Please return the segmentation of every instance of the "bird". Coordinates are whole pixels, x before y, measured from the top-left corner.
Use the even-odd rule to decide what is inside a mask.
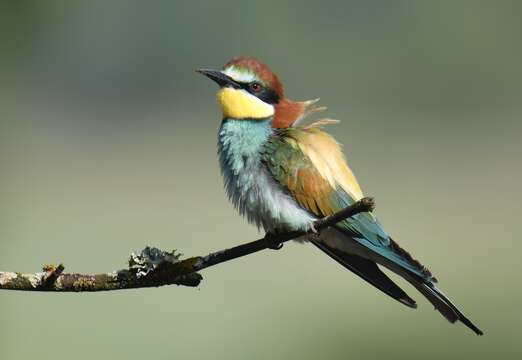
[[[294,101],[285,97],[282,83],[277,76],[266,64],[251,56],[239,56],[228,61],[221,70],[202,68],[195,71],[214,81],[219,87],[216,96],[222,115],[222,120],[218,132],[218,157],[226,193],[236,209],[252,223],[270,235],[290,231],[315,231],[313,224],[316,220],[334,213],[362,199],[364,195],[337,142],[323,127],[337,121],[327,118],[315,119],[310,115],[327,109],[317,105],[317,100],[303,101]],[[478,335],[483,335],[482,330],[472,323],[436,285],[438,280],[429,270],[392,239],[372,212],[363,212],[299,241],[309,242],[343,266],[387,295],[410,308],[417,308],[416,302],[381,270],[381,266],[402,277],[415,288],[451,323],[460,321]]]

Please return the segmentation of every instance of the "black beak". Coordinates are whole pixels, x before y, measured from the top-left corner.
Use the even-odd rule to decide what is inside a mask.
[[[228,76],[221,72],[222,71],[207,69],[199,69],[195,71],[206,76],[214,81],[221,87],[225,87],[229,86],[235,88],[239,88],[242,86],[241,85]]]

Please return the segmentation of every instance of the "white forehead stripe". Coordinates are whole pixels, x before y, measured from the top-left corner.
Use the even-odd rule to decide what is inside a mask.
[[[240,82],[246,82],[246,83],[254,81],[258,81],[258,80],[254,73],[251,72],[247,70],[241,69],[239,69],[233,66],[229,67],[223,71],[224,74],[230,77],[234,80]]]

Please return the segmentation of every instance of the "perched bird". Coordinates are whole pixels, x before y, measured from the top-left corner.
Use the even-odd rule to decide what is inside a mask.
[[[362,198],[363,194],[335,139],[320,128],[334,121],[327,119],[307,121],[309,114],[325,109],[315,105],[315,101],[297,102],[285,98],[282,84],[276,75],[264,64],[252,57],[237,57],[226,63],[222,70],[201,69],[196,70],[219,84],[217,99],[223,115],[218,135],[218,147],[219,159],[227,194],[237,209],[252,223],[270,233],[297,230],[310,230],[315,220],[338,211]],[[404,278],[429,300],[440,313],[450,322],[460,321],[480,336],[484,334],[434,285],[437,281],[430,271],[397,244],[386,232],[373,214],[367,212],[358,214],[322,231],[308,240],[339,263],[386,294],[408,307],[416,308],[416,303],[377,266],[385,267]]]

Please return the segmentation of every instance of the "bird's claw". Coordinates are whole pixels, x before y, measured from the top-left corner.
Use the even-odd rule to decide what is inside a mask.
[[[283,243],[278,240],[277,239],[275,235],[271,233],[267,233],[264,238],[266,243],[267,243],[267,247],[273,250],[279,250],[283,247]]]

